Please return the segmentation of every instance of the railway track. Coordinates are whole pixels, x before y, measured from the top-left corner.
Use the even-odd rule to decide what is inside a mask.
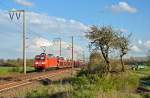
[[[35,73],[35,76],[32,72],[30,76],[30,73],[29,76],[20,78],[20,80],[16,81],[11,81],[0,85],[0,93],[4,93],[6,91],[17,88],[23,86],[34,83],[35,81],[39,81],[44,79],[53,77],[64,72],[68,70],[68,67],[67,69],[63,69],[52,71],[47,72],[43,72],[39,74],[40,73]]]

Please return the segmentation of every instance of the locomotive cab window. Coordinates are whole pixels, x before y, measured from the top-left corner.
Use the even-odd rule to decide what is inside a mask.
[[[36,56],[35,58],[36,60],[40,60],[40,56]]]
[[[49,57],[55,56],[52,54],[48,54]]]

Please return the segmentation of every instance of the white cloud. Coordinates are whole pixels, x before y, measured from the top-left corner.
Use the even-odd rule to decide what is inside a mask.
[[[63,41],[61,41],[62,46],[61,44],[62,48],[69,50],[73,49],[72,48],[72,43]],[[74,50],[82,52],[83,50],[84,49],[80,46],[76,45],[74,45]],[[60,47],[59,46],[59,41],[58,43],[54,43],[53,47],[54,46]]]
[[[148,39],[145,43],[144,41],[144,47],[146,48],[150,48],[150,41]]]
[[[42,38],[36,38],[32,41],[32,45],[33,45],[38,48],[43,47],[49,47],[53,45],[54,44],[50,41],[46,39]]]
[[[55,47],[52,46],[53,41],[53,36],[55,37],[59,37],[63,36],[62,40],[67,37],[67,38],[71,36],[72,35],[83,35],[84,33],[88,28],[89,27],[80,22],[72,19],[67,19],[58,17],[50,16],[46,14],[31,12],[27,12],[27,37],[28,37],[27,41],[27,45],[28,49],[27,48],[28,55],[29,57],[33,57],[36,53],[38,53],[42,52],[41,46],[44,46],[48,47],[47,51],[51,51],[49,52],[51,53],[55,52],[57,48],[57,54],[60,52],[58,52],[59,48],[57,44],[57,47]],[[1,33],[0,36],[5,35],[9,35],[5,37],[7,38],[1,38],[1,40],[2,40],[0,44],[4,47],[11,51],[13,56],[15,57],[15,56],[19,54],[16,54],[22,51],[21,47],[22,47],[21,43],[22,37],[22,19],[18,20],[15,18],[11,21],[8,14],[8,11],[5,11],[0,9],[0,28],[1,26],[0,33]],[[68,44],[71,45],[71,43],[65,42],[62,41],[62,46],[64,49],[65,50],[70,53],[71,50],[67,50]],[[75,45],[73,50],[77,50],[81,51],[82,49],[83,48],[79,45]],[[40,39],[34,32],[38,33],[40,35],[45,36],[41,38]],[[10,38],[9,40],[13,39],[13,43],[12,41],[11,43],[7,41],[8,37]],[[46,39],[44,39],[46,35],[50,39],[51,37],[51,41]],[[6,44],[10,44],[6,46],[3,42],[6,42]],[[11,49],[14,48],[16,50],[12,52],[13,49]],[[1,55],[1,57],[4,57],[4,55]],[[1,48],[0,48],[1,51],[3,49]],[[63,52],[64,54],[65,56],[65,52]],[[53,49],[53,51],[50,50]],[[15,40],[14,38],[15,36]],[[36,38],[37,36],[38,38]],[[12,48],[10,48],[11,46]],[[30,29],[32,30],[29,30]],[[7,33],[8,32],[10,33]],[[9,54],[9,51],[8,52]]]
[[[141,50],[138,46],[134,45],[130,47],[131,51],[136,52],[141,52]]]
[[[121,32],[125,33],[129,31],[128,30],[123,28],[118,29],[117,27],[115,30]]]
[[[121,28],[120,31],[123,32],[128,32],[128,30],[123,28]]]
[[[30,7],[34,5],[33,3],[26,0],[14,0],[17,4]]]
[[[140,44],[142,44],[142,40],[138,40],[138,44],[142,45]]]
[[[60,47],[59,46],[59,42],[55,42],[47,40],[48,39],[40,38],[36,38],[31,41],[33,42],[29,44],[31,45],[28,45],[27,51],[30,53],[34,53],[35,56],[35,54],[39,54],[44,51],[43,50],[43,49],[47,50],[45,52],[49,54],[50,53],[55,55],[59,55],[59,51]],[[72,52],[71,53],[72,45],[70,42],[61,41],[62,56],[67,58],[71,58]],[[76,45],[74,45],[74,57],[75,59],[79,58],[78,55],[81,54],[82,54],[83,50],[84,49],[80,46]],[[20,51],[22,50],[17,50]]]
[[[30,19],[30,23],[33,29],[37,30],[38,27],[38,31],[41,31],[42,29],[42,32],[57,33],[65,33],[70,35],[73,34],[71,35],[78,34],[84,34],[84,33],[88,28],[89,27],[80,22],[72,19],[68,20],[70,19],[59,18],[61,17],[48,16],[47,14],[36,13],[34,12],[30,12],[29,11],[28,16]]]
[[[130,50],[129,55],[134,56],[146,56],[147,51],[150,49],[150,40],[142,41],[144,40],[138,40],[136,41],[137,40],[134,41],[130,44],[134,44],[130,47],[131,52]]]
[[[150,41],[149,40],[145,41],[139,40],[135,43],[134,44],[131,48],[132,51],[138,52],[142,52],[147,50],[150,49]]]
[[[136,8],[131,6],[126,2],[119,2],[119,3],[111,6],[111,10],[115,12],[123,12],[136,13],[137,11],[137,9]]]
[[[43,36],[45,32],[45,34],[52,33],[50,34],[61,36],[61,35],[66,36],[74,36],[78,35],[82,36],[86,33],[84,33],[89,27],[86,25],[78,21],[71,19],[67,19],[58,17],[50,16],[46,14],[31,12],[27,12],[27,22],[26,20],[27,25],[27,29],[28,33],[33,33],[34,35],[34,32],[43,34]],[[10,20],[8,12],[0,9],[0,22],[1,28],[10,28],[8,29],[1,29],[1,31],[7,31],[5,32],[11,31],[11,32],[15,30],[12,29],[16,29],[19,28],[20,30],[19,32],[23,30],[22,29],[22,18],[21,16],[19,20],[16,19],[15,14],[12,21]],[[15,31],[16,32],[18,32],[19,31]]]

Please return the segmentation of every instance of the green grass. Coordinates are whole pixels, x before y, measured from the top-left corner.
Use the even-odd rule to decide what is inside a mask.
[[[144,76],[150,76],[150,67],[149,66],[147,67],[146,68],[135,71],[133,71],[139,75]]]
[[[147,67],[147,68],[136,71],[134,73],[139,76],[140,79],[139,83],[140,81],[139,86],[145,89],[146,90],[150,90],[150,67]],[[141,98],[150,98],[150,92],[149,94],[147,93],[142,92],[139,94],[143,97]]]
[[[51,84],[53,85],[44,86],[40,86],[35,89],[31,92],[27,92],[25,96],[25,98],[59,98],[57,97],[55,96],[60,96],[58,97],[61,98],[66,98],[66,96],[69,96],[69,92],[71,88],[69,87],[72,87],[68,84],[63,85],[63,86],[60,84]],[[61,96],[63,96],[63,97],[59,97]]]
[[[41,86],[37,88],[32,91],[27,93],[26,96],[28,98],[48,98],[51,96],[55,97],[56,98],[70,98],[70,97],[75,98],[150,98],[150,95],[148,94],[140,93],[136,93],[136,89],[141,85],[140,80],[144,77],[150,76],[150,71],[148,66],[146,69],[142,69],[137,71],[132,71],[132,70],[120,73],[108,74],[104,74],[92,73],[80,72],[83,74],[79,74],[75,77],[71,78],[71,85],[69,84],[63,84],[63,85],[59,83],[45,86]],[[66,95],[66,94],[70,96],[68,97]],[[149,83],[149,80],[145,80],[148,81]],[[58,96],[60,97],[56,97],[56,96]],[[147,86],[146,88],[148,88]],[[65,94],[65,97],[64,96]]]
[[[132,71],[132,70],[120,73],[121,74],[115,73],[117,74],[113,74],[101,75],[103,76],[96,74],[84,74],[74,78],[73,83],[74,90],[73,93],[74,93],[73,97],[78,98],[113,98],[149,98],[150,96],[150,95],[142,93],[136,93],[137,88],[140,86],[141,86],[141,80],[143,77],[147,77],[150,76],[150,67],[147,67],[147,68],[136,71]],[[149,89],[149,86],[145,86],[145,89]],[[149,82],[148,78],[146,81],[147,82]]]
[[[20,73],[22,71],[22,67],[0,67],[0,75],[4,75],[12,73],[16,73],[16,72]],[[27,71],[34,71],[34,67],[27,67]]]
[[[109,74],[105,75],[93,74],[83,75],[72,78],[71,79],[71,84],[73,85],[67,84],[69,85],[64,84],[62,85],[58,83],[59,84],[54,84],[46,86],[42,86],[36,89],[31,92],[28,92],[26,95],[27,98],[47,98],[56,94],[57,95],[58,93],[59,98],[63,98],[59,94],[62,92],[65,94],[71,95],[71,97],[76,98],[114,98],[142,98],[140,94],[138,94],[134,93],[139,84],[139,79],[137,75],[134,75],[137,73],[129,72],[131,71],[119,74]],[[71,98],[65,96],[64,98]],[[73,89],[70,89],[71,88]]]
[[[74,93],[74,97],[77,98],[94,98],[99,97],[101,98],[103,94],[103,98],[113,98],[111,97],[118,98],[140,98],[138,97],[133,97],[136,96],[140,96],[137,94],[131,92],[133,92],[137,89],[136,88],[138,85],[139,78],[135,76],[132,72],[125,72],[127,73],[123,73],[116,75],[118,74],[111,75],[113,74],[108,74],[103,76],[99,76],[96,74],[91,74],[87,76],[82,76],[75,78],[74,82],[73,80]]]
[[[64,82],[63,81],[65,80],[60,81],[60,79],[65,79],[69,77],[71,77],[71,73],[67,73],[63,74],[60,74],[60,75],[56,77],[52,77],[54,78],[52,79],[54,83],[49,83],[48,79],[46,83],[46,81],[38,83],[36,83],[32,85],[31,84],[31,88],[24,89],[20,92],[17,92],[16,96],[14,97],[17,98],[62,98],[63,95],[63,98],[70,98],[72,97],[67,97],[65,96],[70,96],[72,90],[72,86],[70,85],[68,81]],[[61,96],[62,97],[57,97],[57,96]]]

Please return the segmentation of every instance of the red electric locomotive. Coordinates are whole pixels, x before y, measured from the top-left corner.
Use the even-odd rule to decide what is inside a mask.
[[[36,70],[45,70],[45,69],[54,67],[61,68],[68,67],[72,67],[73,64],[75,66],[73,67],[78,67],[84,65],[84,61],[82,60],[73,61],[68,59],[64,59],[63,57],[55,56],[51,55],[53,54],[48,54],[48,55],[45,53],[41,53],[40,55],[36,55],[35,57],[33,66],[34,66]]]
[[[72,67],[73,64],[75,67],[77,67],[81,64],[80,63],[79,61],[73,61],[68,59],[64,59],[63,57],[56,56],[58,57],[51,55],[53,54],[48,54],[48,55],[45,53],[41,53],[40,55],[36,55],[35,58],[33,66],[34,66],[36,70],[45,70],[47,68],[57,67],[60,68],[68,67]]]

